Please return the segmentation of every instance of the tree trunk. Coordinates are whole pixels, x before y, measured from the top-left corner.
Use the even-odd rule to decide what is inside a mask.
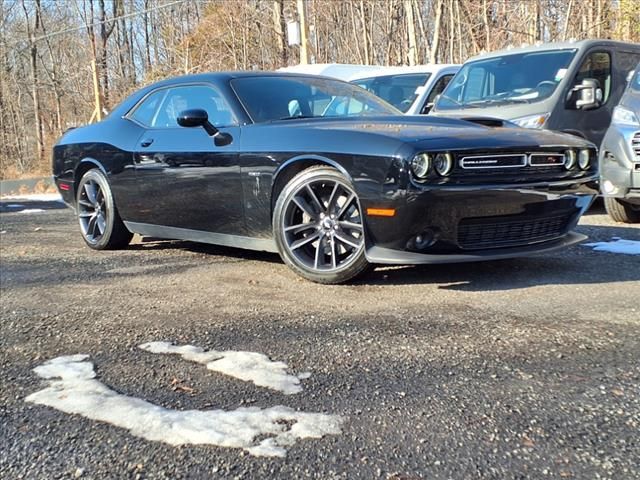
[[[434,31],[432,45],[429,58],[429,63],[437,63],[438,57],[438,50],[440,42],[440,35],[442,11],[444,2],[444,0],[439,0],[436,9],[436,15],[434,25]]]
[[[407,59],[410,66],[413,66],[417,64],[417,40],[416,36],[414,15],[413,9],[412,0],[404,0],[404,7],[406,16],[408,44],[407,55]]]
[[[34,111],[35,132],[36,140],[36,157],[39,165],[44,157],[44,151],[43,132],[40,105],[40,98],[38,80],[38,52],[35,34],[40,28],[41,0],[35,0],[35,9],[33,27],[30,24],[29,15],[25,0],[22,0],[22,5],[25,15],[27,28],[27,32],[29,39],[29,55],[31,71],[31,86]]]
[[[276,42],[279,53],[281,65],[283,67],[288,65],[288,49],[287,51],[288,41],[285,34],[286,30],[286,20],[284,16],[284,0],[274,0],[273,5],[273,15],[274,29],[276,33]]]

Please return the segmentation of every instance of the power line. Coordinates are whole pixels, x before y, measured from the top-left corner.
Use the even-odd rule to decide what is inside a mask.
[[[82,30],[118,20],[142,15],[154,11],[189,2],[193,2],[195,0],[176,0],[169,3],[152,7],[138,11],[114,17],[100,21],[97,21],[90,24],[86,24],[76,27],[72,27],[49,33],[34,38],[33,41],[38,42],[46,39],[64,34]]]
[[[98,26],[102,24],[122,19],[138,16],[149,12],[166,8],[191,1],[192,0],[176,0],[166,4],[153,7],[136,12],[129,13],[101,21],[98,21],[90,24],[86,24],[78,27],[73,27],[54,32],[34,38],[34,41],[38,41],[55,36],[76,31],[83,30],[89,27]]]

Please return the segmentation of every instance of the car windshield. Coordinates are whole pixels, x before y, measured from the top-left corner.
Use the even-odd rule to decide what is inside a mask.
[[[383,99],[404,113],[406,113],[414,102],[418,95],[417,89],[425,85],[430,75],[429,73],[388,75],[352,80],[352,83],[365,89],[377,96]]]
[[[302,118],[386,115],[401,115],[399,111],[379,98],[358,87],[345,82],[324,78],[284,76],[257,76],[232,79],[231,85],[252,119],[256,123]]]
[[[471,108],[479,108],[488,106],[521,103],[534,103],[551,96],[567,73],[568,68],[576,53],[576,49],[564,50],[540,51],[507,55],[466,63],[437,100],[436,110],[449,110]]]

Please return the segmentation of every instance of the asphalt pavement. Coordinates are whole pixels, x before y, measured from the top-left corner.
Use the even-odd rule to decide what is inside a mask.
[[[172,479],[415,479],[514,478],[640,479],[640,256],[601,251],[582,245],[539,257],[472,264],[379,268],[358,282],[343,286],[322,286],[297,278],[276,255],[174,241],[134,238],[134,243],[123,251],[93,252],[83,244],[72,211],[49,201],[1,200],[0,209],[0,479],[111,478]],[[299,437],[285,445],[286,457],[258,456],[245,448],[207,444],[172,445],[161,439],[150,440],[118,425],[24,400],[52,384],[32,370],[57,356],[85,353],[93,364],[96,382],[119,399],[139,399],[163,412],[263,410],[277,406],[339,418],[339,431]],[[300,376],[298,393],[287,393],[211,369],[176,355],[153,354],[137,346],[160,341],[200,347],[206,350],[262,353]],[[590,236],[590,242],[609,242],[616,238],[640,241],[640,227],[612,223],[598,206],[580,222],[579,231]],[[74,390],[58,385],[60,401],[73,400]],[[295,432],[295,420],[277,421],[282,432]],[[250,443],[272,438],[267,433]]]

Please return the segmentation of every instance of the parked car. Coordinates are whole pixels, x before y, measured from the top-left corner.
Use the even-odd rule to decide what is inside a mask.
[[[438,65],[433,64],[409,67],[388,67],[366,74],[362,73],[352,76],[349,81],[375,94],[408,115],[427,114],[433,106],[436,96],[441,94],[460,67],[459,65],[446,64]]]
[[[279,69],[285,71],[328,76],[353,83],[373,93],[399,109],[402,113],[413,115],[429,113],[437,96],[442,92],[459,69],[461,65],[449,64],[431,64],[407,67],[350,65],[346,64],[322,64],[318,65],[301,65]]]
[[[599,146],[610,123],[614,106],[618,104],[625,88],[627,74],[640,62],[640,44],[626,43],[602,40],[583,40],[585,41],[542,44],[523,48],[503,50],[474,57],[465,63],[435,103],[432,113],[443,116],[476,115],[505,119],[527,128],[542,128],[567,132],[583,137]]]
[[[550,251],[586,239],[572,230],[595,196],[597,152],[593,144],[573,136],[508,127],[491,127],[462,120],[420,116],[404,116],[392,106],[355,85],[328,78],[280,73],[210,73],[171,79],[143,88],[126,99],[102,122],[71,130],[53,148],[53,175],[64,200],[75,207],[83,240],[95,250],[125,247],[135,233],[154,237],[196,241],[279,253],[288,266],[304,278],[323,283],[340,283],[356,277],[371,264],[406,264],[460,262],[506,258]]]
[[[612,122],[603,140],[599,155],[600,167],[601,188],[607,212],[615,221],[629,223],[640,223],[640,63],[635,71],[631,73],[627,88],[618,106],[614,108]]]

